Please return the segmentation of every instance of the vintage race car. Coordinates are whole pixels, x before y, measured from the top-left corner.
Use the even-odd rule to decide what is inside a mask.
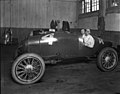
[[[118,54],[116,49],[112,47],[112,43],[108,41],[103,41],[102,39],[95,36],[93,36],[93,37],[95,41],[94,47],[92,48],[85,46],[82,40],[82,37],[81,32],[68,32],[70,33],[61,30],[59,31],[52,30],[46,31],[41,31],[37,30],[39,31],[32,32],[28,38],[21,42],[16,51],[16,57],[13,64],[12,69],[12,76],[16,82],[20,83],[21,84],[31,84],[36,82],[41,79],[45,71],[45,64],[52,63],[50,64],[54,64],[64,59],[67,59],[79,57],[79,58],[83,57],[87,57],[91,58],[92,57],[96,57],[97,59],[97,65],[100,70],[105,71],[111,71],[116,68],[116,67],[118,63]]]

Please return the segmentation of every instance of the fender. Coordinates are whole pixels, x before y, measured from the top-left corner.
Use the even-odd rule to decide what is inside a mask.
[[[114,42],[110,42],[112,43],[112,47],[117,49],[118,43]]]
[[[119,44],[115,42],[111,42],[112,44],[112,48],[114,48],[117,52],[120,59],[120,45]]]
[[[117,45],[117,49],[119,58],[120,60],[120,45]]]

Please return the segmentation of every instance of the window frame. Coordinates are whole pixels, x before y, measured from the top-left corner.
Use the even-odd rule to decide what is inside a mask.
[[[89,13],[93,13],[99,11],[99,8],[101,8],[99,7],[99,3],[98,2],[99,2],[99,0],[95,0],[95,2],[94,2],[94,8],[96,6],[96,7],[94,11],[92,10],[93,9],[93,3],[92,3],[92,0],[88,0],[90,4],[90,5],[85,5],[86,2],[86,0],[82,0],[80,2],[81,3],[81,8],[80,8],[81,10],[80,10],[80,15],[83,15],[83,14],[89,14]],[[83,4],[82,4],[84,2],[84,7],[83,7]],[[99,7],[97,10],[97,5],[98,5],[98,7]],[[87,7],[86,6],[87,6]],[[88,7],[89,6],[89,7]],[[84,9],[83,9],[84,8]],[[89,8],[89,9],[88,9]]]
[[[109,5],[111,0],[106,0],[106,14],[115,13],[120,13],[120,3],[117,5],[119,6],[109,7],[111,5]],[[80,8],[79,12],[80,10],[79,14],[78,19],[80,19],[88,17],[98,16],[99,14],[99,10],[96,11],[93,11],[85,13],[81,13],[82,9],[81,11],[82,8]],[[80,3],[81,5],[82,1],[86,1],[85,0],[81,0]],[[100,10],[100,0],[99,1],[99,8]],[[93,0],[91,0],[91,1],[92,1]]]

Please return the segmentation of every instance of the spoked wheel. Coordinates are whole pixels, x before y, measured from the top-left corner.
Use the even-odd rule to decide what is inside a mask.
[[[43,76],[45,69],[45,64],[43,60],[39,55],[31,53],[26,53],[28,54],[24,54],[18,57],[14,62],[12,68],[12,76],[16,82],[20,83],[21,84],[31,84],[36,82]]]
[[[111,71],[116,68],[116,67],[118,63],[118,57],[117,52],[112,48],[108,47],[106,48],[105,48],[100,52],[98,56],[98,60],[97,64],[99,68],[103,71]]]

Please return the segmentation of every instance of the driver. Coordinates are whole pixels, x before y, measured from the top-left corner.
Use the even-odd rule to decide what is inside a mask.
[[[86,30],[82,37],[83,38],[83,42],[85,46],[92,48],[94,47],[95,42],[94,38],[90,35],[90,29],[86,29]]]

